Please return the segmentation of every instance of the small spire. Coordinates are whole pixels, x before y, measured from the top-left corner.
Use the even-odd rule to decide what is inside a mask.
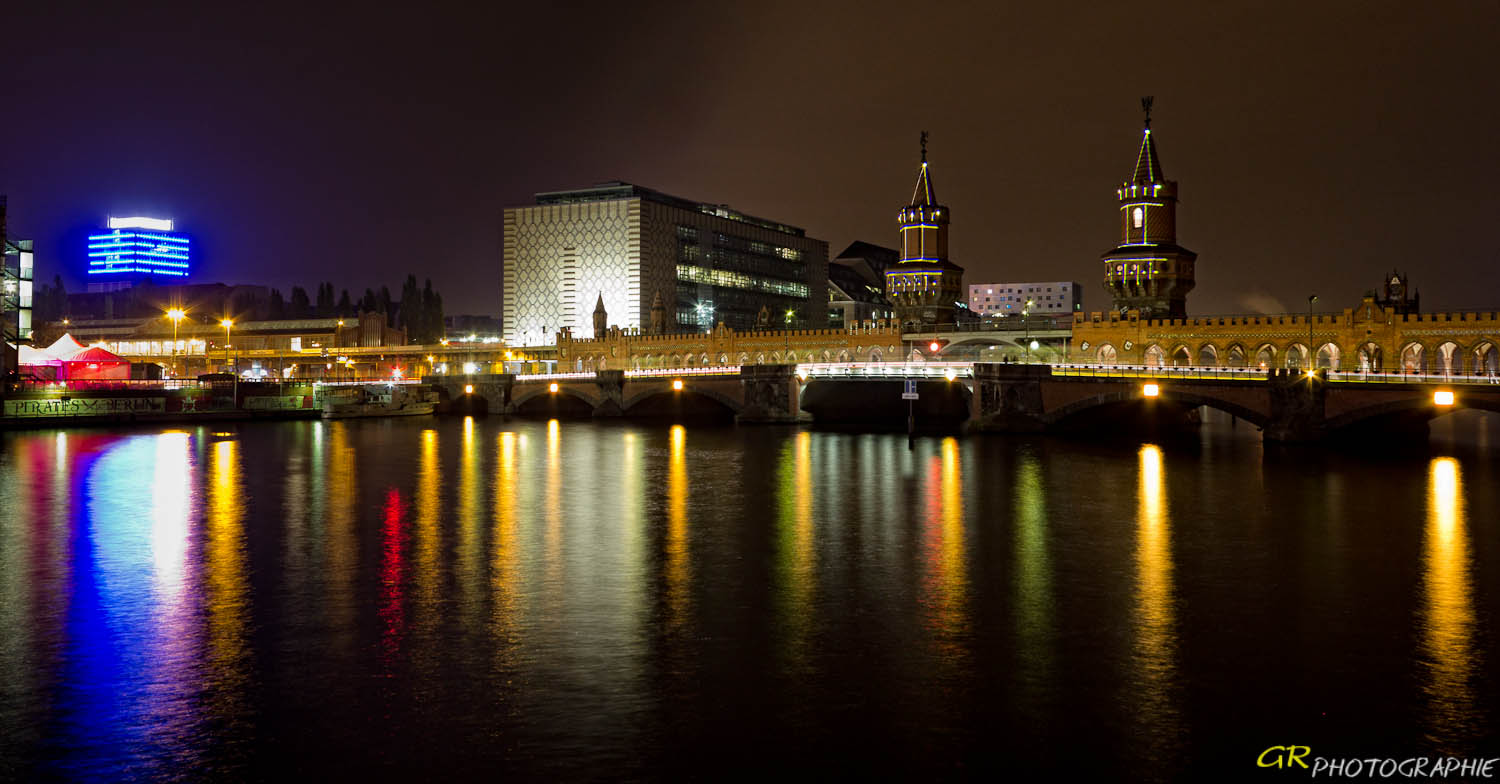
[[[927,156],[927,148],[928,132],[922,131],[920,135],[922,161],[919,170],[918,178],[911,203],[912,206],[936,206],[937,202],[928,167]]]
[[[1149,130],[1151,117],[1151,112],[1154,100],[1154,96],[1145,96],[1141,98],[1142,108],[1145,116],[1144,121],[1144,125],[1145,129]]]
[[[594,312],[596,313],[607,312],[602,298],[602,291],[599,295]]]
[[[924,130],[920,132],[921,161],[924,165],[927,161],[927,148],[928,132]]]
[[[1138,184],[1148,184],[1164,182],[1164,178],[1150,128],[1150,115],[1154,100],[1152,96],[1146,96],[1141,98],[1141,103],[1145,118],[1142,140],[1131,182]]]

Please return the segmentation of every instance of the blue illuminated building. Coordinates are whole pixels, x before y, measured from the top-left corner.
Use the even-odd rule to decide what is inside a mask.
[[[88,236],[88,272],[92,289],[96,283],[128,285],[135,282],[160,276],[175,279],[186,278],[190,270],[190,239],[174,230],[172,220],[141,217],[111,218],[108,222],[109,233]]]

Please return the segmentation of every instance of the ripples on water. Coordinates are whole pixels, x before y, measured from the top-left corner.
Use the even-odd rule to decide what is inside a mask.
[[[612,777],[775,769],[962,775],[991,771],[1090,770],[1116,777],[1242,777],[1267,745],[1300,743],[1332,757],[1494,752],[1496,561],[1494,459],[1487,442],[1406,457],[1263,449],[1257,434],[1219,422],[1186,442],[1115,444],[993,437],[922,439],[908,452],[904,437],[747,428],[506,421],[498,419],[249,424],[221,437],[212,431],[40,431],[6,434],[0,454],[0,778],[187,779],[379,772]],[[1449,429],[1487,439],[1489,421]]]

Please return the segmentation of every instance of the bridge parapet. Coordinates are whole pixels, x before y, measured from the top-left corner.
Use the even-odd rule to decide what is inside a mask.
[[[1045,365],[990,363],[975,363],[973,367],[973,389],[970,417],[966,427],[970,431],[1027,432],[1039,432],[1045,429],[1045,408],[1041,383],[1052,379],[1052,367]]]

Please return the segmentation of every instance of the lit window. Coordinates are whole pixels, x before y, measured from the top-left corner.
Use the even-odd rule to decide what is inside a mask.
[[[1144,214],[1144,210],[1138,206],[1133,212],[1133,217],[1134,227],[1138,229],[1143,227]]]

